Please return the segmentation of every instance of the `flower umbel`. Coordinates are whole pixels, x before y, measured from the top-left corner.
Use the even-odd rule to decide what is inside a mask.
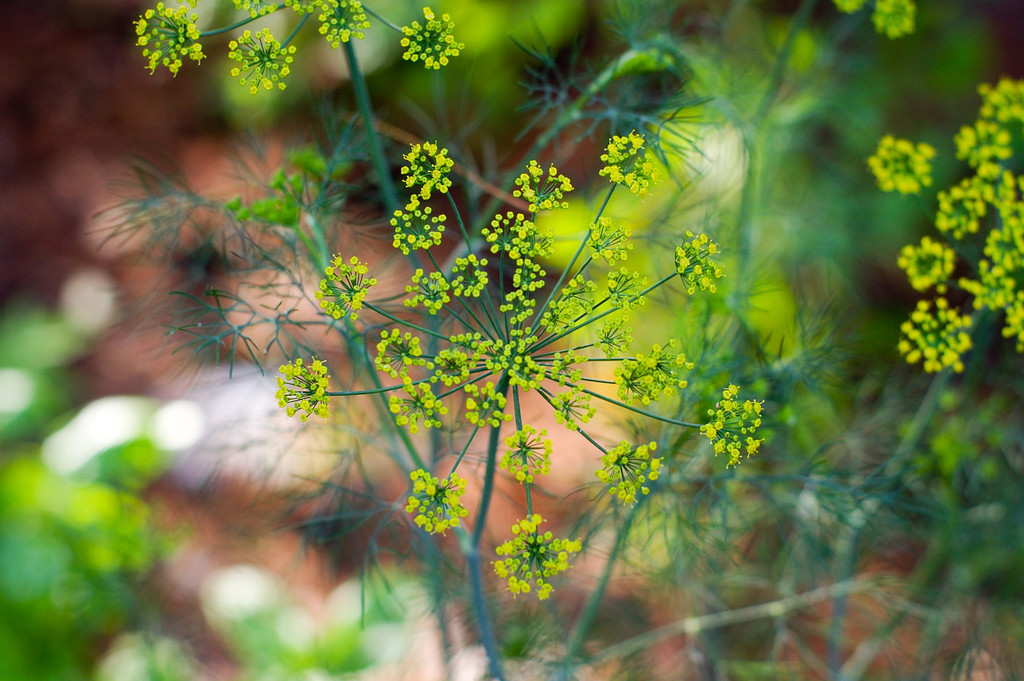
[[[876,0],[875,9],[872,15],[872,20],[877,33],[886,35],[890,40],[912,34],[915,27],[916,6],[913,0]]]
[[[415,514],[414,522],[428,533],[435,534],[439,533],[444,534],[448,528],[459,526],[462,518],[468,516],[468,511],[460,504],[460,499],[465,491],[467,481],[454,472],[443,481],[423,469],[413,470],[410,476],[413,486],[405,508],[408,513]]]
[[[564,194],[573,190],[571,182],[567,176],[560,174],[554,165],[550,165],[546,173],[535,160],[531,160],[526,169],[515,181],[516,188],[512,194],[528,202],[530,212],[535,213],[541,210],[548,210],[567,207],[567,202],[563,200]]]
[[[326,393],[329,388],[329,377],[326,366],[318,359],[314,359],[308,366],[299,358],[292,363],[280,366],[279,370],[283,377],[277,377],[278,389],[276,396],[279,407],[286,409],[288,416],[294,416],[297,412],[301,421],[305,422],[311,414],[325,418],[329,415],[328,406],[331,398]]]
[[[646,496],[650,491],[647,483],[655,480],[659,477],[662,460],[651,455],[657,447],[657,442],[636,446],[627,441],[622,441],[619,445],[608,451],[600,458],[605,467],[596,471],[596,476],[600,481],[609,485],[609,490],[623,505],[630,506],[637,502],[637,491]]]
[[[401,29],[404,36],[401,40],[401,45],[407,49],[402,56],[404,60],[414,62],[421,61],[425,68],[437,70],[449,63],[449,58],[458,56],[465,47],[463,43],[455,41],[452,32],[454,25],[448,14],[442,14],[440,20],[436,19],[433,11],[428,7],[423,7],[425,25],[421,26],[418,21],[413,21],[411,25]]]
[[[929,301],[918,301],[917,308],[911,315],[910,319],[901,325],[902,337],[898,344],[899,352],[906,357],[907,362],[913,364],[922,360],[925,372],[934,373],[948,367],[957,372],[963,371],[962,355],[971,348],[972,344],[968,330],[971,324],[970,316],[963,316],[950,306],[946,298],[938,298],[933,306]]]
[[[318,290],[315,294],[323,311],[337,319],[348,315],[353,321],[358,318],[357,311],[361,309],[370,288],[378,283],[376,279],[364,276],[368,273],[368,266],[353,255],[347,263],[341,255],[336,255],[329,266],[325,270],[326,278],[320,281]]]
[[[404,182],[407,187],[420,186],[419,196],[424,200],[428,200],[435,189],[445,194],[452,183],[448,175],[455,162],[447,157],[447,149],[439,148],[436,143],[425,142],[412,145],[410,152],[402,156],[409,164],[401,168],[401,173],[404,177]],[[413,210],[407,206],[406,210]]]
[[[154,73],[158,65],[164,66],[176,77],[185,57],[199,63],[205,57],[199,42],[200,34],[196,24],[199,15],[190,11],[196,6],[196,0],[189,0],[186,4],[176,8],[167,8],[163,2],[158,3],[155,9],[148,9],[136,23],[137,45],[141,47],[143,56],[148,58],[150,72]]]
[[[248,84],[250,93],[256,95],[261,86],[270,91],[276,83],[277,89],[284,90],[286,86],[283,80],[290,72],[290,66],[294,58],[295,46],[284,47],[274,38],[269,29],[264,28],[261,32],[253,33],[247,30],[236,40],[232,40],[229,44],[230,50],[228,56],[242,65],[231,68],[231,76],[240,77],[239,84],[244,85]]]
[[[727,466],[737,465],[744,450],[748,457],[756,452],[763,440],[753,437],[761,423],[762,402],[755,400],[738,401],[739,386],[731,385],[723,390],[721,401],[716,404],[715,408],[707,411],[712,420],[699,428],[713,445],[715,454],[726,453],[729,458]]]
[[[506,438],[505,443],[508,448],[500,461],[500,466],[514,475],[519,482],[534,483],[536,475],[544,475],[549,473],[551,464],[552,442],[547,436],[546,428],[539,432],[530,425],[525,426]]]
[[[716,288],[715,280],[725,277],[720,266],[710,258],[718,252],[718,246],[705,234],[695,235],[687,229],[682,245],[676,248],[675,253],[676,272],[684,283],[688,294],[693,295],[697,290],[715,292]]]
[[[607,146],[606,152],[600,156],[605,165],[598,173],[602,176],[606,176],[611,182],[625,186],[636,196],[643,197],[647,195],[649,187],[660,179],[660,173],[654,162],[648,157],[644,148],[644,137],[632,130],[627,136],[613,136]]]
[[[548,579],[569,568],[568,558],[582,549],[581,541],[555,538],[550,531],[542,533],[538,530],[544,518],[539,514],[534,514],[517,522],[512,528],[513,538],[496,548],[497,555],[506,557],[492,563],[496,574],[507,582],[512,595],[531,592],[535,585],[538,599],[543,600],[549,597],[553,588]]]
[[[868,165],[876,178],[879,188],[886,192],[897,191],[903,194],[915,194],[924,186],[930,186],[932,182],[930,161],[935,155],[935,150],[929,145],[922,143],[915,145],[910,141],[887,135],[880,140],[877,152],[868,159]]]
[[[919,291],[926,291],[935,285],[938,293],[944,293],[947,288],[945,282],[954,270],[955,258],[955,252],[948,246],[925,235],[918,246],[908,245],[903,248],[897,262],[899,267],[905,271],[912,286]]]
[[[320,22],[319,31],[333,48],[338,48],[342,42],[349,42],[350,38],[364,39],[363,29],[371,27],[360,0],[318,0],[321,11],[318,17]]]

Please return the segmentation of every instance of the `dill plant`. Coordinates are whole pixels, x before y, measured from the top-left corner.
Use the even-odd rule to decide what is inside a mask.
[[[225,28],[198,31],[194,0],[174,9],[160,3],[136,22],[137,39],[151,70],[163,65],[175,76],[186,59],[201,61],[204,42],[224,32],[244,30],[228,44],[232,76],[252,93],[284,89],[294,61],[294,37],[313,19],[330,46],[343,49],[360,115],[336,130],[327,153],[300,149],[272,179],[263,199],[204,200],[180,190],[177,208],[211,210],[235,227],[241,258],[276,268],[294,290],[277,305],[262,309],[224,290],[186,296],[202,319],[179,329],[195,336],[192,346],[235,357],[242,348],[256,364],[273,349],[290,359],[281,365],[276,399],[289,416],[326,418],[342,398],[371,397],[386,428],[386,451],[408,477],[409,493],[384,508],[402,508],[415,532],[458,535],[473,609],[493,676],[503,678],[501,657],[487,606],[484,563],[512,594],[547,600],[584,545],[582,538],[556,536],[533,501],[560,456],[547,429],[526,421],[522,404],[528,395],[544,401],[554,422],[592,446],[597,505],[605,500],[628,517],[676,466],[661,442],[640,436],[614,441],[587,427],[598,411],[701,434],[729,468],[759,451],[763,402],[730,383],[714,393],[713,405],[685,420],[677,413],[700,398],[677,402],[695,366],[672,335],[648,346],[634,347],[631,317],[670,287],[695,298],[713,293],[724,275],[717,243],[705,233],[684,230],[668,250],[631,267],[632,234],[605,210],[616,191],[645,198],[659,190],[670,134],[663,114],[640,108],[619,112],[595,173],[609,182],[597,211],[581,226],[574,253],[565,263],[555,259],[556,235],[545,223],[548,215],[569,208],[574,182],[539,154],[564,128],[588,117],[587,103],[607,97],[619,78],[678,70],[680,57],[660,45],[629,49],[607,66],[561,114],[526,152],[527,161],[474,217],[452,195],[456,158],[440,141],[412,141],[396,179],[391,169],[352,43],[379,24],[398,33],[404,60],[436,72],[463,52],[450,17],[423,7],[423,21],[400,27],[356,0],[292,0],[277,4],[235,1],[242,18]],[[408,282],[395,287],[370,248],[333,252],[328,224],[344,202],[343,176],[353,148],[373,165],[392,245],[409,262]],[[503,474],[521,486],[525,511],[491,555],[481,544],[497,479]],[[308,328],[332,331],[365,385],[332,390],[326,357],[340,347],[308,348]],[[280,42],[269,30],[245,28],[275,12],[294,12],[294,30]],[[138,206],[132,225],[143,225],[176,201]],[[470,477],[479,477],[482,492],[474,507],[462,501]],[[598,588],[575,633],[582,637],[603,591]],[[271,340],[261,349],[248,334],[257,325],[272,329]],[[467,471],[467,454],[483,448],[483,472]],[[300,318],[304,301],[320,309],[317,319]],[[444,430],[449,438],[430,437],[427,446],[413,437]],[[307,280],[307,263],[319,274],[315,285]],[[599,110],[590,132],[604,119]],[[665,403],[679,403],[671,416]],[[702,384],[701,397],[715,391]]]

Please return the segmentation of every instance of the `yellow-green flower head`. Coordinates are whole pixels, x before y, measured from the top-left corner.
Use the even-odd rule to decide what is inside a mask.
[[[625,268],[619,270],[610,272],[608,278],[608,294],[613,305],[621,309],[632,309],[645,305],[646,299],[642,294],[648,280],[637,272],[630,271]]]
[[[452,270],[453,277],[452,282],[452,289],[455,295],[461,297],[479,297],[487,285],[488,281],[488,275],[486,269],[488,263],[487,259],[479,259],[475,254],[470,254],[466,257],[457,258]]]
[[[439,351],[435,358],[427,364],[432,373],[430,378],[431,382],[440,382],[449,387],[458,383],[462,383],[470,377],[470,357],[466,352],[458,348],[447,348]]]
[[[290,6],[295,12],[301,16],[309,14],[320,7],[322,0],[284,0],[283,4],[286,6]]]
[[[632,328],[628,326],[622,317],[605,322],[597,332],[596,337],[598,346],[607,357],[613,357],[628,349],[632,341]]]
[[[660,172],[653,160],[649,158],[644,148],[644,137],[632,130],[627,136],[613,136],[609,142],[605,153],[600,158],[606,165],[599,171],[599,175],[607,177],[612,183],[625,186],[638,197],[646,196],[650,186],[659,181]]]
[[[632,404],[638,401],[646,406],[664,397],[675,395],[679,390],[686,387],[687,381],[681,377],[681,372],[693,368],[694,364],[688,361],[683,353],[675,353],[675,341],[671,340],[665,347],[655,344],[648,354],[638,353],[635,358],[623,360],[614,372],[615,382],[618,386],[618,396],[625,403]]]
[[[872,15],[872,20],[877,33],[886,35],[890,39],[902,37],[913,33],[915,26],[916,6],[913,0],[876,0],[875,9]]]
[[[1006,78],[1002,78],[997,85],[985,84],[980,85],[978,90],[983,99],[979,114],[980,118],[996,120],[1004,125],[1012,121],[1024,122],[1024,81],[1017,81]]]
[[[447,407],[435,396],[429,383],[413,383],[406,381],[403,386],[400,395],[390,395],[389,400],[389,409],[394,416],[396,424],[400,426],[407,426],[412,434],[418,433],[420,422],[427,428],[435,427],[439,428],[443,425],[439,417],[447,414]]]
[[[717,402],[715,408],[708,411],[711,420],[699,428],[712,444],[716,456],[721,453],[726,453],[729,459],[727,466],[737,465],[744,451],[748,457],[756,453],[763,440],[754,437],[761,424],[762,402],[755,400],[738,400],[739,386],[731,385],[723,390],[721,401]]]
[[[551,210],[557,208],[564,208],[568,207],[568,202],[563,200],[565,194],[573,190],[571,182],[567,176],[560,174],[554,165],[550,165],[546,173],[535,160],[531,160],[524,172],[519,175],[514,182],[517,188],[513,192],[513,196],[521,198],[529,204],[530,213],[536,213],[541,210]]]
[[[422,350],[420,346],[420,339],[409,332],[403,333],[397,330],[383,330],[381,334],[381,339],[377,345],[378,353],[374,363],[377,369],[395,378],[408,378],[408,368],[412,366],[423,366],[427,364],[427,360],[422,357]]]
[[[582,369],[579,365],[585,363],[588,359],[587,355],[577,354],[573,347],[565,351],[554,352],[551,362],[550,377],[560,386],[564,387],[571,384],[578,384],[582,379]]]
[[[596,409],[591,403],[591,397],[578,388],[572,388],[567,392],[559,393],[550,398],[550,403],[554,411],[554,416],[557,422],[563,425],[569,430],[578,430],[581,424],[586,424],[596,415]]]
[[[266,90],[271,90],[276,85],[278,89],[284,90],[286,86],[283,79],[290,73],[290,66],[294,59],[293,55],[296,49],[293,45],[285,48],[274,38],[269,29],[265,28],[256,34],[246,29],[238,39],[230,41],[228,57],[242,64],[231,69],[231,75],[239,78],[239,84],[244,85],[248,84],[250,93],[256,95],[261,86]]]
[[[481,389],[475,384],[466,385],[463,390],[468,396],[465,403],[466,417],[471,424],[481,427],[488,425],[496,428],[500,426],[502,422],[512,421],[512,414],[502,414],[507,401],[505,395],[496,392],[494,384],[488,380]]]
[[[461,505],[460,498],[465,493],[466,481],[455,472],[443,481],[423,469],[413,470],[410,476],[413,486],[405,510],[411,514],[415,514],[414,522],[430,534],[445,533],[448,528],[460,526],[461,518],[468,516],[468,511]]]
[[[968,330],[971,325],[970,315],[963,316],[950,306],[946,298],[938,298],[933,305],[930,301],[919,301],[910,319],[901,325],[902,336],[898,344],[898,349],[908,363],[913,364],[923,360],[924,369],[931,374],[948,367],[959,373],[963,370],[962,356],[973,346]]]
[[[926,291],[934,286],[939,293],[944,293],[947,288],[945,282],[952,274],[955,264],[955,253],[949,246],[942,242],[933,241],[930,237],[924,236],[919,246],[908,245],[903,248],[897,262],[898,266],[905,271],[912,286],[919,291]]]
[[[505,443],[508,448],[502,457],[499,465],[517,478],[517,482],[533,484],[537,475],[546,475],[550,473],[551,455],[553,447],[552,441],[547,436],[547,430],[543,429],[539,432],[530,425],[525,426],[505,439]]]
[[[624,227],[613,225],[610,218],[601,216],[596,223],[591,224],[587,241],[587,245],[594,250],[596,255],[602,258],[610,267],[626,261],[633,246],[629,241],[630,231]]]
[[[272,0],[233,0],[234,4],[237,9],[246,11],[254,18],[261,16],[277,9],[278,4]]]
[[[329,377],[326,366],[316,357],[308,366],[299,358],[292,363],[280,366],[279,371],[284,376],[277,379],[278,387],[276,395],[279,407],[286,409],[288,416],[299,414],[299,419],[305,422],[311,414],[326,418],[329,412],[328,407],[330,396],[326,394],[329,389]]]
[[[937,198],[939,206],[935,221],[936,226],[941,233],[956,239],[962,239],[966,234],[978,232],[981,220],[986,217],[988,210],[988,201],[994,200],[994,191],[990,183],[976,176],[963,179],[959,184],[939,192]]]
[[[963,126],[954,139],[957,149],[957,159],[966,160],[970,166],[977,169],[978,176],[990,180],[996,179],[1001,173],[1000,162],[1012,156],[1012,134],[999,123],[993,120],[981,119],[976,122],[974,126]]]
[[[675,261],[676,271],[683,282],[687,292],[692,295],[698,290],[716,292],[716,280],[725,277],[721,267],[710,258],[718,252],[718,246],[705,234],[695,235],[687,229],[684,236],[684,241],[675,251]]]
[[[1005,306],[1005,317],[1002,335],[1007,338],[1015,338],[1016,348],[1017,352],[1024,352],[1024,290],[1018,290],[1015,299],[1012,303]]]
[[[419,196],[424,200],[428,200],[435,189],[444,194],[453,184],[448,176],[455,162],[447,156],[447,149],[439,148],[436,143],[412,144],[410,152],[402,156],[410,165],[402,167],[400,172],[404,176],[404,182],[407,187],[420,186]]]
[[[897,191],[903,194],[912,194],[932,184],[932,169],[930,160],[935,157],[935,150],[929,145],[922,143],[915,145],[910,141],[887,135],[880,140],[877,152],[868,159],[868,164],[877,181],[879,188],[886,192]]]
[[[838,10],[845,13],[853,13],[859,11],[865,4],[867,0],[834,0],[834,3]]]
[[[317,18],[320,22],[319,31],[333,48],[338,48],[342,42],[349,42],[350,38],[364,39],[363,29],[369,29],[370,25],[360,0],[319,0],[320,13]]]
[[[320,301],[320,307],[328,314],[337,319],[347,315],[353,320],[358,319],[357,311],[361,309],[371,287],[377,284],[377,279],[364,276],[368,273],[368,266],[353,255],[347,263],[339,253],[333,257],[332,264],[325,269],[326,278],[321,280],[315,296]]]
[[[654,442],[634,447],[629,441],[622,441],[619,445],[608,451],[600,458],[604,467],[596,471],[596,476],[601,482],[610,485],[609,491],[625,506],[633,506],[637,500],[637,492],[644,496],[650,493],[648,484],[659,477],[662,460],[652,456],[658,445]]]
[[[511,593],[515,596],[534,591],[540,600],[548,599],[552,591],[550,578],[568,569],[570,556],[580,551],[583,547],[579,540],[572,541],[553,537],[550,531],[542,533],[538,530],[544,519],[538,513],[517,522],[512,528],[514,537],[496,548],[496,555],[505,557],[492,563],[497,577],[507,581]]]
[[[405,287],[407,293],[412,293],[412,296],[404,301],[405,306],[412,308],[422,305],[432,315],[436,315],[451,299],[449,293],[452,288],[442,273],[436,271],[425,274],[422,269],[417,269],[412,276],[411,283]]]
[[[152,74],[160,64],[165,67],[175,76],[182,66],[184,57],[199,63],[205,56],[199,43],[200,33],[196,25],[198,14],[189,11],[196,6],[196,0],[186,0],[185,4],[173,9],[165,6],[163,2],[158,3],[155,9],[148,9],[136,23],[137,45],[141,47],[143,56],[148,58],[148,66]]]
[[[429,7],[423,7],[425,25],[421,26],[417,20],[401,29],[404,35],[400,44],[406,49],[402,56],[404,60],[415,62],[420,61],[425,68],[437,70],[449,63],[449,58],[458,56],[465,47],[463,43],[455,41],[452,32],[455,27],[448,14],[443,14],[438,21],[433,12]]]
[[[431,207],[425,206],[421,208],[418,196],[413,195],[404,210],[396,210],[390,223],[394,228],[393,246],[405,255],[409,255],[413,249],[421,249],[426,250],[441,243],[447,217],[445,214],[433,215]]]

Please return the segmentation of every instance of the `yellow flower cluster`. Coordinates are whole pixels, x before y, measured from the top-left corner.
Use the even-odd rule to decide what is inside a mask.
[[[549,598],[552,591],[550,578],[568,569],[570,555],[577,553],[583,548],[580,541],[555,538],[550,531],[542,533],[538,530],[544,519],[538,513],[517,522],[512,528],[513,538],[496,548],[497,555],[506,557],[492,563],[496,576],[507,581],[511,594],[516,595],[530,593],[536,586],[536,595],[541,601]]]
[[[429,383],[406,381],[402,385],[400,394],[389,396],[389,408],[395,419],[397,425],[407,427],[412,434],[417,433],[421,422],[427,428],[441,428],[443,424],[439,417],[446,415],[449,409],[435,396]]]
[[[915,145],[910,141],[887,135],[880,140],[877,152],[868,159],[868,165],[876,178],[879,188],[886,192],[897,191],[903,194],[917,193],[923,187],[932,185],[930,160],[935,157],[935,150],[929,145],[922,143]]]
[[[430,205],[421,207],[418,195],[413,195],[403,210],[396,210],[390,224],[394,228],[393,247],[399,250],[405,255],[409,255],[412,250],[422,249],[426,250],[441,243],[447,217],[445,214],[433,215]]]
[[[938,293],[944,293],[947,289],[946,281],[953,272],[955,264],[955,252],[947,245],[925,236],[918,246],[908,245],[903,248],[897,262],[899,267],[905,271],[912,286],[919,291],[926,291],[934,286]]]
[[[633,506],[637,500],[637,491],[646,496],[651,491],[647,484],[658,479],[660,472],[662,460],[651,455],[657,448],[657,442],[636,446],[627,441],[622,441],[619,445],[608,451],[600,458],[604,467],[596,471],[596,477],[603,483],[610,485],[609,491],[625,506]]]
[[[196,0],[188,0],[185,4],[176,8],[169,8],[162,2],[158,3],[155,9],[148,9],[136,23],[137,45],[141,47],[143,56],[148,58],[148,68],[154,73],[158,65],[166,67],[175,77],[183,64],[183,59],[187,58],[199,63],[205,56],[199,42],[200,34],[196,25],[198,15],[190,10],[196,6]]]
[[[961,315],[951,307],[945,298],[938,298],[933,306],[930,301],[918,301],[917,307],[910,319],[901,325],[902,336],[898,345],[899,350],[909,363],[914,364],[922,360],[925,371],[933,373],[948,367],[957,372],[963,371],[962,356],[973,346],[968,331],[971,325],[970,317]]]
[[[294,416],[297,412],[301,421],[305,422],[311,414],[324,418],[328,417],[330,397],[327,393],[329,389],[329,378],[327,367],[318,359],[314,359],[308,366],[299,358],[292,363],[280,366],[279,370],[283,377],[277,377],[278,390],[275,396],[279,407],[286,409],[288,416]]]
[[[613,136],[607,145],[606,152],[599,157],[606,165],[599,171],[599,175],[607,177],[612,183],[625,186],[634,194],[640,197],[646,196],[651,185],[659,180],[660,172],[653,160],[649,158],[644,148],[644,137],[632,130],[627,136]]]
[[[452,32],[455,27],[448,14],[443,14],[440,19],[435,18],[434,12],[428,7],[423,7],[425,24],[421,26],[418,21],[413,21],[410,26],[404,26],[401,30],[404,35],[400,43],[406,49],[401,58],[413,62],[421,61],[425,68],[437,70],[449,63],[449,58],[458,56],[465,47],[463,43],[455,41]]]
[[[261,16],[277,9],[277,3],[272,0],[234,0],[234,5],[237,9],[246,11],[254,18]]]
[[[905,246],[897,263],[906,271],[913,287],[923,292],[933,286],[942,295],[953,285],[973,297],[971,303],[976,311],[985,309],[1004,313],[1002,335],[1015,339],[1018,351],[1024,352],[1024,179],[1006,167],[1024,140],[1024,81],[1004,79],[995,85],[983,85],[978,89],[983,99],[976,122],[962,128],[955,138],[958,159],[965,160],[974,173],[939,193],[935,225],[947,239],[966,242],[961,254],[975,254],[967,262],[974,275],[952,280],[956,263],[952,246],[925,237],[919,246]],[[921,362],[928,373],[948,369],[963,371],[963,356],[971,347],[971,314],[954,310],[945,297],[934,302],[920,301],[910,319],[901,326],[900,353],[911,363]]]
[[[348,42],[353,38],[364,39],[363,29],[371,27],[361,3],[357,0],[319,0],[320,13],[318,17],[320,24],[319,31],[333,48],[338,48],[341,43]]]
[[[357,311],[361,309],[371,287],[377,284],[377,279],[367,276],[368,266],[353,255],[347,263],[341,255],[336,255],[325,271],[326,278],[321,280],[315,296],[320,302],[321,310],[337,319],[347,315],[354,321],[358,318]]]
[[[535,160],[531,160],[523,173],[519,175],[514,182],[517,188],[513,191],[513,195],[526,201],[529,205],[529,210],[532,214],[542,210],[549,210],[568,207],[568,203],[563,200],[564,194],[573,190],[570,178],[558,172],[554,165],[550,165],[546,173]]]
[[[712,420],[699,428],[712,444],[715,454],[726,453],[729,458],[727,466],[737,465],[744,451],[748,457],[756,452],[763,440],[753,436],[761,424],[762,402],[748,399],[741,402],[738,398],[739,386],[730,385],[722,392],[722,398],[708,413]]]
[[[875,10],[872,15],[872,20],[877,33],[882,34],[891,39],[902,37],[913,33],[915,28],[916,6],[913,0],[876,0]]]
[[[507,449],[500,462],[500,466],[514,475],[517,481],[521,483],[533,483],[537,475],[545,475],[550,473],[551,455],[553,448],[552,442],[547,436],[547,430],[543,429],[539,431],[527,424],[521,429],[516,431],[505,439]]]
[[[419,196],[424,200],[428,200],[435,189],[442,193],[446,193],[453,183],[448,176],[455,162],[447,156],[447,149],[439,149],[436,143],[426,142],[420,144],[414,144],[409,152],[402,157],[410,164],[402,167],[400,171],[404,178],[404,182],[407,187],[420,186]],[[418,203],[411,199],[405,210],[414,210]]]
[[[718,246],[705,234],[695,235],[687,229],[682,245],[675,249],[675,259],[676,271],[684,283],[688,294],[692,295],[698,290],[712,292],[716,291],[716,280],[725,277],[722,269],[710,257],[718,252]]]
[[[408,513],[415,514],[414,522],[430,534],[445,533],[448,528],[460,526],[461,518],[468,516],[468,511],[461,504],[460,499],[466,489],[466,480],[455,473],[450,474],[443,482],[425,470],[419,469],[411,472],[412,493],[408,498],[405,509]]]
[[[261,85],[266,90],[272,90],[275,85],[282,91],[286,86],[283,79],[290,73],[290,66],[294,59],[295,46],[284,47],[274,38],[269,29],[265,28],[261,32],[253,33],[247,29],[237,40],[232,40],[229,44],[229,57],[242,65],[231,68],[231,75],[239,78],[239,84],[249,85],[250,94],[256,95]]]

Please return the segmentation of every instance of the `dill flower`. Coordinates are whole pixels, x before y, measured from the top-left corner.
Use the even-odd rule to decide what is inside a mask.
[[[991,185],[974,175],[973,177],[963,179],[959,184],[938,192],[937,199],[939,205],[935,221],[936,228],[941,232],[956,239],[962,239],[967,233],[978,233],[981,219],[986,217],[988,210],[987,200],[994,195]]]
[[[695,235],[687,229],[684,235],[684,243],[675,249],[675,259],[676,271],[683,282],[688,294],[692,295],[698,290],[716,292],[715,280],[723,278],[724,274],[720,266],[710,258],[718,252],[718,246],[705,234]]]
[[[539,514],[534,514],[517,522],[512,528],[513,538],[494,549],[498,555],[505,558],[492,563],[497,577],[507,581],[510,591],[514,596],[532,591],[536,586],[536,595],[541,601],[549,598],[553,589],[550,578],[568,569],[570,555],[577,553],[583,548],[579,540],[572,541],[553,537],[550,531],[542,533],[538,530],[544,518]]]
[[[915,27],[916,6],[913,0],[876,0],[875,9],[872,15],[872,20],[877,33],[886,35],[890,40],[912,34]]]
[[[605,153],[600,158],[606,164],[599,172],[599,176],[606,176],[613,183],[625,186],[638,197],[645,197],[650,186],[659,180],[661,174],[654,162],[648,157],[644,148],[644,137],[632,130],[627,136],[613,136],[609,142]]]
[[[730,385],[722,392],[722,398],[713,409],[707,410],[711,420],[700,428],[701,433],[705,435],[711,443],[716,456],[722,452],[729,456],[728,467],[738,464],[744,449],[748,457],[756,452],[763,440],[753,437],[761,424],[762,401],[753,400],[738,401],[739,386]]]
[[[440,428],[443,424],[439,417],[447,414],[448,409],[433,393],[431,386],[427,383],[413,383],[406,381],[401,389],[401,395],[393,395],[389,397],[389,408],[395,418],[396,425],[407,426],[412,434],[418,433],[420,421],[427,428],[435,427]]]
[[[620,262],[626,261],[633,246],[629,241],[631,234],[629,230],[622,226],[613,224],[610,218],[601,216],[595,223],[590,224],[587,245],[610,266],[614,266]]]
[[[646,496],[650,491],[647,483],[655,480],[659,477],[662,460],[651,455],[657,449],[657,443],[653,441],[647,444],[636,446],[627,441],[623,441],[618,445],[607,452],[600,458],[604,467],[596,471],[596,477],[603,483],[610,485],[609,491],[625,506],[633,506],[637,500],[637,491]]]
[[[536,213],[541,210],[548,210],[567,207],[568,203],[563,200],[564,194],[573,190],[570,179],[559,172],[553,164],[545,172],[535,160],[531,160],[524,172],[519,175],[514,182],[517,188],[513,192],[513,196],[521,198],[529,204],[530,213]]]
[[[472,253],[467,256],[457,258],[452,269],[453,278],[451,283],[453,293],[457,296],[479,297],[487,285],[489,279],[486,269],[488,263],[487,259],[481,259]]]
[[[236,9],[248,11],[253,19],[273,11],[277,8],[277,3],[272,0],[233,0]]]
[[[461,505],[460,498],[465,493],[466,481],[456,473],[452,473],[443,482],[437,477],[422,469],[411,471],[410,477],[413,487],[405,508],[406,512],[414,515],[414,522],[430,534],[445,533],[448,528],[460,526],[461,518],[468,516],[468,510]]]
[[[421,208],[419,199],[415,194],[410,199],[404,210],[396,210],[390,223],[394,229],[393,247],[399,250],[405,255],[409,255],[412,250],[421,249],[425,250],[441,243],[447,217],[445,214],[433,215],[430,205]]]
[[[581,424],[587,424],[596,414],[596,409],[591,403],[590,396],[576,387],[566,392],[559,393],[550,398],[549,402],[554,410],[554,416],[557,422],[570,430],[578,430]]]
[[[947,245],[933,240],[926,235],[921,241],[919,246],[908,245],[903,248],[897,262],[898,266],[905,271],[912,286],[917,290],[923,292],[934,286],[939,293],[944,293],[947,288],[945,282],[953,272],[955,261],[954,251]]]
[[[410,164],[401,168],[401,174],[405,176],[404,182],[407,187],[421,186],[419,196],[424,200],[428,200],[435,189],[444,194],[452,184],[448,176],[455,162],[447,157],[447,149],[439,148],[436,143],[426,142],[422,144],[413,144],[409,152],[402,157]]]
[[[320,22],[319,31],[333,48],[338,48],[342,42],[349,42],[350,38],[363,39],[365,34],[361,30],[371,27],[360,0],[319,0],[318,4],[321,11],[317,18]]]
[[[154,73],[158,65],[166,67],[175,77],[183,64],[183,59],[187,58],[199,63],[205,56],[199,43],[200,33],[196,25],[198,15],[190,10],[195,8],[196,0],[187,0],[184,5],[172,9],[159,2],[155,9],[149,9],[136,22],[137,45],[142,48],[142,55],[148,58],[148,68]]]
[[[530,425],[524,425],[522,429],[516,431],[505,439],[507,449],[499,463],[500,467],[508,471],[515,476],[518,482],[534,483],[536,475],[545,475],[550,472],[551,458],[553,447],[552,441],[547,436],[547,429],[538,431]]]
[[[948,367],[959,373],[963,370],[962,356],[973,346],[968,331],[972,321],[969,315],[963,316],[950,306],[946,298],[938,298],[933,305],[928,301],[919,301],[909,320],[900,325],[902,336],[898,344],[899,353],[905,356],[907,363],[914,364],[922,360],[925,372],[934,373]]]
[[[868,165],[876,178],[879,188],[886,192],[898,191],[902,194],[916,194],[922,187],[932,185],[930,160],[936,155],[932,146],[922,143],[915,145],[910,141],[896,138],[887,134],[880,140],[877,152],[868,159]]]
[[[261,32],[253,33],[247,29],[237,40],[230,41],[228,57],[242,64],[231,69],[231,76],[240,77],[239,84],[244,85],[248,84],[250,93],[256,95],[260,86],[269,91],[276,85],[281,91],[287,87],[283,80],[290,72],[290,65],[294,59],[295,46],[284,47],[274,38],[269,29],[265,28]]]
[[[503,414],[507,401],[506,395],[496,391],[493,383],[488,381],[480,388],[474,384],[469,384],[464,387],[464,391],[468,396],[465,403],[466,417],[469,422],[477,426],[489,425],[493,427],[500,427],[501,423],[513,420],[512,414]]]
[[[297,412],[301,421],[305,422],[311,414],[326,418],[329,412],[328,405],[331,397],[326,394],[329,388],[329,377],[326,366],[319,359],[315,359],[307,366],[300,357],[292,363],[282,365],[278,368],[283,377],[277,377],[278,389],[276,395],[279,407],[286,409],[288,416],[294,416]]]
[[[954,139],[957,150],[956,155],[958,159],[967,161],[970,166],[977,169],[978,176],[987,179],[996,179],[1000,173],[999,163],[1012,155],[1012,134],[996,121],[981,118],[972,126],[963,126]]]
[[[321,280],[314,296],[320,301],[320,306],[325,313],[339,319],[343,316],[349,316],[353,321],[358,318],[357,311],[361,309],[371,287],[378,283],[375,278],[365,276],[368,272],[368,266],[353,255],[347,263],[341,255],[335,255],[330,266],[325,269],[326,278]]]
[[[422,305],[432,315],[436,315],[451,299],[450,293],[451,287],[444,275],[437,271],[425,273],[423,269],[417,269],[411,279],[411,284],[405,287],[406,292],[414,294],[404,301],[405,306],[412,308]]]
[[[377,345],[378,353],[374,363],[377,369],[389,375],[393,378],[407,378],[407,371],[410,366],[424,366],[428,361],[422,357],[423,352],[420,346],[420,339],[409,332],[403,333],[397,330],[389,331],[384,329],[381,333],[381,340]]]
[[[401,31],[404,35],[400,43],[406,50],[401,57],[405,60],[413,62],[421,61],[425,68],[437,70],[449,63],[449,58],[458,56],[465,47],[463,43],[455,41],[453,34],[454,25],[448,14],[443,14],[439,20],[435,18],[434,12],[428,7],[423,7],[425,25],[421,26],[418,21],[413,21],[411,25],[402,27]]]
[[[1007,78],[1002,78],[995,86],[988,84],[979,85],[978,91],[982,98],[982,103],[979,113],[979,118],[995,120],[1003,124],[1013,121],[1024,122],[1024,81],[1017,81]]]

